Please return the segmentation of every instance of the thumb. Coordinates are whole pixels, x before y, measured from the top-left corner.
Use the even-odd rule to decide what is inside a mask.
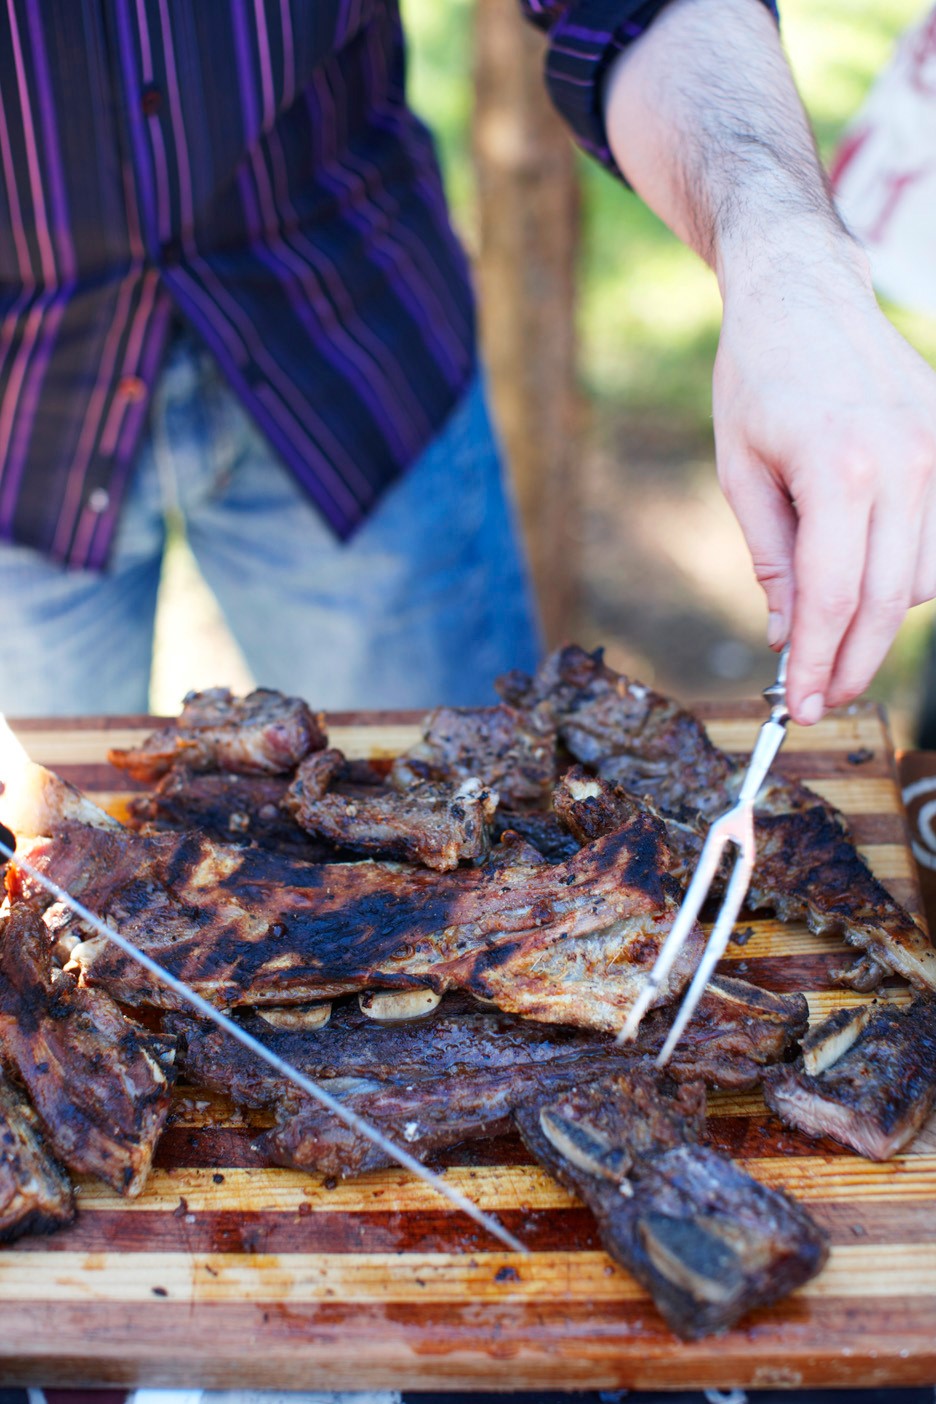
[[[777,649],[788,641],[792,627],[794,592],[794,553],[797,525],[795,509],[787,493],[763,464],[747,458],[719,469],[719,479],[728,501],[740,525],[752,558],[756,578],[765,592],[768,608],[768,644]]]

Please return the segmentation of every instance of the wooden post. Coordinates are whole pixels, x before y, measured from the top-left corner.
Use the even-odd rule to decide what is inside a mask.
[[[578,190],[570,135],[550,104],[542,77],[544,38],[521,18],[515,0],[476,0],[474,151],[477,188],[479,254],[476,269],[479,284],[482,346],[490,376],[495,415],[511,469],[547,643],[557,644],[573,630],[577,591],[576,481],[578,408],[575,384],[574,274],[579,218]]]

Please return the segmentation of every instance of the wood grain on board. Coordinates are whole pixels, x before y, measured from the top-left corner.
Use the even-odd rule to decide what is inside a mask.
[[[744,1162],[752,1174],[803,1199],[831,1237],[831,1261],[820,1276],[779,1306],[753,1314],[726,1336],[686,1345],[671,1335],[643,1290],[602,1252],[592,1216],[533,1163],[515,1137],[455,1149],[440,1162],[446,1177],[523,1239],[530,1252],[512,1256],[423,1184],[394,1169],[342,1183],[260,1165],[252,1143],[257,1126],[223,1099],[182,1088],[144,1194],[123,1201],[95,1181],[80,1184],[80,1215],[71,1230],[24,1240],[0,1252],[0,1383],[184,1385],[229,1388],[550,1388],[755,1387],[922,1384],[936,1381],[936,1125],[926,1129],[907,1153],[882,1166],[786,1129],[768,1115],[758,1093],[710,1096],[711,1143]],[[888,733],[877,711],[860,707],[806,732],[793,728],[776,768],[809,784],[843,810],[870,866],[911,910],[921,910]],[[814,1019],[864,998],[831,986],[830,971],[844,947],[770,918],[743,917],[751,935],[728,951],[724,968],[776,990],[804,990]],[[107,746],[134,744],[149,728],[142,717],[14,723],[29,753],[119,812],[126,780],[105,763]],[[415,719],[399,713],[334,716],[331,740],[352,756],[391,757],[416,739]],[[734,753],[747,750],[764,712],[758,704],[700,707],[715,742]],[[894,982],[886,993],[905,999],[906,988]]]

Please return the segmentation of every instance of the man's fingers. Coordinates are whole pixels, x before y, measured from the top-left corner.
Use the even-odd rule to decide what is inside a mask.
[[[910,601],[911,605],[922,604],[936,597],[936,474],[934,480],[930,483],[926,502],[921,516],[921,525],[918,546],[916,552],[915,569]]]
[[[763,465],[756,461],[735,459],[731,466],[719,471],[722,487],[739,522],[751,555],[756,576],[765,593],[768,607],[768,642],[771,647],[780,648],[789,638],[793,613],[793,559],[796,534],[796,517],[788,496]]]
[[[909,522],[905,503],[887,502],[876,504],[870,520],[865,567],[858,609],[838,652],[826,695],[826,705],[835,706],[849,702],[867,687],[885,656],[911,602],[916,564],[916,552],[913,545],[917,524]]]
[[[870,506],[863,495],[845,496],[839,501],[826,500],[817,493],[801,506],[794,557],[796,585],[789,680],[787,694],[792,717],[803,725],[811,725],[820,719],[826,707],[831,678],[842,641],[850,627],[861,600],[869,527]]]

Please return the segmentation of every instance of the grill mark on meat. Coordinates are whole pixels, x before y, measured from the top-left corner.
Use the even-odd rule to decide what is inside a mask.
[[[177,974],[219,1004],[305,1002],[371,986],[465,988],[495,1000],[502,1007],[548,1021],[617,1029],[675,915],[676,901],[663,873],[667,860],[662,828],[650,814],[639,813],[631,824],[581,850],[564,865],[528,864],[437,874],[380,863],[314,865],[259,850],[216,846],[203,836],[143,835],[75,829],[31,844],[28,857]],[[102,985],[123,1002],[174,1006],[174,996],[152,985],[141,969],[96,936],[76,947],[71,957],[86,983]],[[696,927],[660,1003],[681,989],[701,950],[702,930]],[[507,957],[494,954],[501,945],[511,948]]]
[[[913,1139],[936,1104],[936,998],[919,996],[909,1007],[875,1006],[867,1023],[857,1032],[838,1057],[816,1075],[806,1072],[802,1058],[790,1066],[769,1070],[765,1075],[765,1099],[769,1107],[786,1123],[811,1136],[827,1135],[873,1160],[889,1159]],[[824,1040],[834,1054],[836,1037],[842,1033],[844,1021],[855,1017],[838,1010],[811,1033],[808,1048],[811,1052]]]
[[[615,786],[650,802],[664,819],[675,870],[685,883],[693,870],[710,820],[734,802],[742,773],[735,761],[714,747],[700,722],[668,699],[614,672],[604,664],[600,650],[593,655],[573,646],[554,652],[534,679],[510,674],[498,687],[516,705],[552,707],[561,739],[575,758],[596,770],[605,787],[594,799],[594,814],[581,814],[582,837],[608,831],[615,821]],[[775,911],[782,921],[803,919],[816,934],[841,936],[872,958],[840,971],[839,979],[865,990],[887,970],[899,974],[922,990],[936,990],[936,952],[929,937],[874,876],[850,841],[843,816],[797,781],[769,780],[758,795],[755,823],[756,860],[748,901],[751,907]],[[553,806],[562,817],[564,778],[558,786]],[[580,770],[574,783],[583,786],[587,774]]]
[[[51,1232],[70,1223],[75,1215],[74,1191],[66,1173],[54,1159],[44,1143],[36,1115],[23,1094],[0,1070],[0,1243],[10,1241],[25,1234]]]
[[[719,1154],[697,1144],[705,1108],[688,1102],[689,1088],[677,1089],[650,1071],[633,1068],[588,1087],[566,1092],[556,1099],[526,1106],[515,1115],[524,1141],[540,1163],[593,1210],[605,1248],[646,1286],[670,1327],[685,1339],[695,1339],[728,1328],[751,1310],[775,1302],[818,1273],[827,1255],[825,1235],[804,1210],[782,1192],[765,1188]]]
[[[135,1195],[141,1190],[171,1101],[173,1041],[135,1026],[103,991],[80,989],[69,975],[52,969],[52,938],[36,910],[15,901],[0,936],[0,1050],[27,1089],[52,1150],[70,1170],[98,1175],[120,1194]]]

